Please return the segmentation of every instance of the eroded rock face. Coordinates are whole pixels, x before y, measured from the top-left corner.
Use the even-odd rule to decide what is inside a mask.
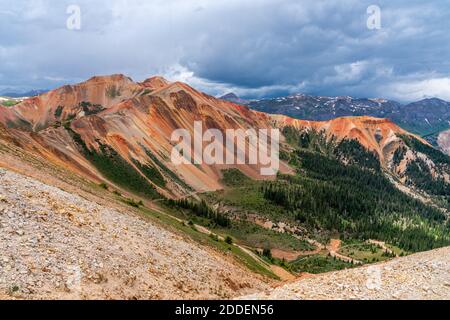
[[[247,271],[233,261],[207,248],[194,243],[154,225],[128,212],[106,207],[13,172],[0,169],[0,297],[35,299],[204,299],[228,298],[265,289],[267,285],[262,278]]]
[[[366,117],[342,118],[320,122],[297,120],[283,116],[275,116],[251,110],[247,107],[206,95],[181,82],[170,83],[161,77],[154,77],[137,84],[122,74],[102,77],[94,77],[78,85],[66,86],[27,100],[13,107],[0,109],[0,125],[7,129],[9,138],[25,149],[38,153],[53,162],[65,163],[66,167],[84,176],[98,180],[109,179],[103,173],[96,170],[86,158],[86,151],[99,152],[104,149],[112,150],[132,167],[136,168],[136,163],[156,168],[167,182],[164,187],[148,181],[158,192],[167,196],[188,194],[193,191],[209,191],[223,188],[221,181],[221,169],[234,166],[205,165],[186,165],[174,166],[169,159],[174,144],[170,139],[174,130],[183,128],[193,135],[195,121],[201,121],[205,129],[214,128],[224,132],[228,129],[254,129],[291,126],[301,129],[323,130],[331,137],[357,139],[362,145],[378,154],[380,162],[390,158],[398,146],[398,134],[409,134],[388,120]],[[239,165],[239,169],[248,176],[257,179],[268,178],[261,175],[260,165]],[[280,171],[288,174],[292,170],[282,162]],[[137,173],[144,176],[143,171]]]
[[[392,149],[392,143],[396,143],[397,147],[401,141],[399,136],[404,135],[411,136],[408,132],[402,129],[390,120],[386,119],[367,117],[352,117],[338,118],[328,121],[309,121],[294,119],[283,116],[272,116],[276,120],[279,126],[292,126],[300,130],[313,130],[324,133],[329,137],[333,136],[339,139],[356,139],[366,148],[376,153],[381,161],[383,162],[387,153],[387,149]],[[415,137],[424,143],[428,143],[417,137]]]
[[[99,152],[102,146],[106,146],[115,152],[132,166],[137,162],[157,168],[167,181],[167,190],[157,190],[166,195],[191,192],[184,186],[188,185],[195,191],[215,190],[222,188],[220,168],[216,166],[200,165],[201,166],[185,165],[175,167],[170,161],[173,143],[170,139],[174,130],[181,128],[186,129],[193,134],[194,121],[202,121],[207,129],[212,126],[224,132],[228,129],[266,128],[270,126],[269,117],[261,113],[253,112],[244,107],[203,94],[181,82],[171,83],[160,77],[154,77],[137,84],[121,74],[104,77],[94,77],[87,81],[76,85],[63,87],[25,101],[13,108],[0,112],[0,123],[22,147],[45,156],[51,161],[58,159],[67,163],[67,167],[85,176],[95,176],[99,179],[106,179],[90,165],[79,146]],[[261,178],[258,166],[247,165],[240,168],[248,175],[255,178]],[[172,178],[175,174],[186,184]],[[287,170],[285,165],[281,170]]]
[[[8,108],[0,106],[0,122],[6,123],[9,127],[13,128],[18,127],[23,128],[25,123],[30,131],[39,131],[55,124],[55,123],[96,113],[126,99],[133,97],[141,91],[142,87],[134,82],[129,78],[123,75],[110,75],[112,76],[93,77],[86,81],[76,85],[67,85],[32,98],[25,100],[12,108]]]

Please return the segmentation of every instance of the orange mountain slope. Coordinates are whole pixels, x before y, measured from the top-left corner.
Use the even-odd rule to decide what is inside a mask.
[[[221,188],[221,169],[230,166],[186,165],[175,166],[169,161],[173,144],[170,140],[173,131],[180,128],[186,129],[193,133],[194,121],[201,121],[205,130],[209,128],[216,128],[223,132],[228,129],[270,128],[270,118],[264,114],[250,111],[248,108],[217,99],[197,91],[182,82],[170,83],[159,77],[150,78],[141,83],[135,83],[125,76],[115,75],[103,77],[95,77],[81,84],[59,88],[41,96],[26,100],[12,108],[0,107],[0,122],[7,130],[9,137],[24,148],[37,152],[50,160],[97,181],[105,180],[103,176],[85,157],[74,142],[72,132],[79,135],[89,149],[98,150],[102,146],[107,146],[116,152],[138,170],[135,163],[148,164],[158,169],[169,184],[168,189],[177,194],[185,192],[184,183],[170,179],[168,172],[172,172],[183,180],[196,191],[214,190]],[[258,165],[246,165],[239,168],[246,174],[255,178],[261,178]],[[284,173],[290,170],[285,164],[280,168]],[[165,193],[159,186],[155,185],[159,192]]]
[[[222,188],[220,171],[232,165],[173,165],[169,159],[174,144],[170,139],[173,131],[182,128],[193,134],[195,121],[201,121],[204,129],[215,128],[223,132],[227,129],[269,128],[291,126],[301,129],[315,129],[337,137],[358,139],[365,147],[378,153],[382,161],[391,150],[397,139],[396,134],[409,134],[388,120],[372,118],[341,118],[326,122],[316,122],[296,120],[283,116],[274,116],[250,110],[246,107],[212,97],[200,92],[181,82],[170,83],[162,77],[153,77],[138,84],[122,74],[92,78],[82,83],[59,88],[37,97],[28,99],[13,107],[0,107],[0,125],[5,128],[0,135],[29,151],[36,152],[53,162],[97,182],[104,181],[112,182],[88,160],[76,142],[81,139],[88,150],[104,151],[105,146],[123,159],[161,193],[165,195],[180,195],[195,191],[208,191]],[[157,183],[144,174],[142,164],[155,169],[163,176],[166,184]],[[257,179],[262,178],[258,165],[234,165],[249,176]],[[280,168],[281,172],[292,172],[289,167],[282,163]]]
[[[278,127],[291,126],[301,130],[314,130],[318,132],[323,132],[330,136],[334,136],[339,139],[345,138],[358,140],[364,147],[372,151],[376,152],[382,162],[387,160],[402,142],[398,136],[401,135],[413,135],[403,129],[388,119],[376,118],[364,116],[356,117],[345,117],[333,119],[329,121],[310,121],[294,119],[281,115],[274,115],[273,117]],[[428,144],[427,142],[419,137],[413,136],[422,142]]]

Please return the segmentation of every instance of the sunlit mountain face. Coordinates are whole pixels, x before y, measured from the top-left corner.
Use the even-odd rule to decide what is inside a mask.
[[[449,299],[450,197],[450,67],[446,57],[450,57],[450,7],[443,1],[332,0],[328,1],[285,0],[211,1],[187,0],[148,1],[102,0],[92,1],[2,0],[0,11],[0,300],[48,299],[103,300],[176,300],[170,317],[209,317],[220,309],[195,306],[183,300],[220,299]],[[240,311],[279,319],[278,303],[245,303]],[[234,314],[239,304],[231,303],[225,311]]]

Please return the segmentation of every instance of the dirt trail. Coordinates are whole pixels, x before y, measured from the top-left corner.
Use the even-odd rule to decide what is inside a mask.
[[[385,251],[392,255],[395,255],[395,257],[398,257],[398,255],[394,253],[391,249],[387,247],[385,242],[371,239],[367,241],[370,243],[376,245],[383,249]]]
[[[326,249],[326,246],[325,246],[321,243],[315,240],[307,238],[306,241],[310,244],[317,247],[317,248],[321,250]],[[301,239],[300,237],[296,236],[296,238]]]
[[[328,251],[331,252],[337,252],[341,246],[342,241],[338,239],[331,239],[329,245],[327,247]]]
[[[356,264],[362,264],[362,262],[347,256],[343,255],[338,252],[341,245],[341,241],[337,239],[331,239],[330,244],[325,245],[315,240],[308,238],[304,239],[293,233],[291,235],[296,238],[300,240],[306,240],[307,242],[315,247],[315,249],[310,251],[291,251],[279,249],[272,249],[272,256],[279,259],[284,259],[287,261],[294,261],[300,257],[318,254],[325,249],[332,257],[335,257],[343,261]],[[273,221],[260,219],[255,215],[251,221],[266,229],[271,230],[275,230],[271,228],[274,224]],[[286,229],[290,229],[289,227]]]
[[[326,246],[316,241],[311,239],[307,239],[308,242],[316,247],[316,249],[311,251],[289,251],[278,249],[272,249],[272,256],[279,259],[284,259],[288,261],[294,261],[300,257],[318,254],[324,250],[326,250],[330,255],[346,262],[357,264],[362,264],[362,262],[358,260],[352,258],[341,254],[339,250],[341,247],[342,242],[338,239],[331,239],[329,244]]]
[[[328,251],[331,256],[346,262],[356,264],[364,264],[360,261],[352,258],[341,254],[338,252],[341,246],[342,241],[338,239],[331,239],[330,242],[326,247]]]
[[[292,251],[277,249],[276,248],[271,250],[272,256],[275,258],[282,260],[290,261],[294,261],[301,257],[305,256],[314,255],[320,253],[321,249],[319,248],[309,251]]]

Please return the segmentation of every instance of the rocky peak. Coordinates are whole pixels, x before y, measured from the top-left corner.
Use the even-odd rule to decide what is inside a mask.
[[[156,89],[164,88],[170,84],[170,82],[163,77],[159,76],[155,76],[147,79],[142,82],[141,85],[147,88]]]
[[[84,82],[86,84],[112,82],[123,82],[121,81],[130,82],[134,82],[131,78],[126,76],[122,74],[111,74],[113,75],[98,76],[94,76]]]
[[[244,105],[248,104],[249,101],[242,99],[234,93],[232,92],[231,92],[224,95],[219,98],[220,99],[235,103],[240,104],[244,104]]]

